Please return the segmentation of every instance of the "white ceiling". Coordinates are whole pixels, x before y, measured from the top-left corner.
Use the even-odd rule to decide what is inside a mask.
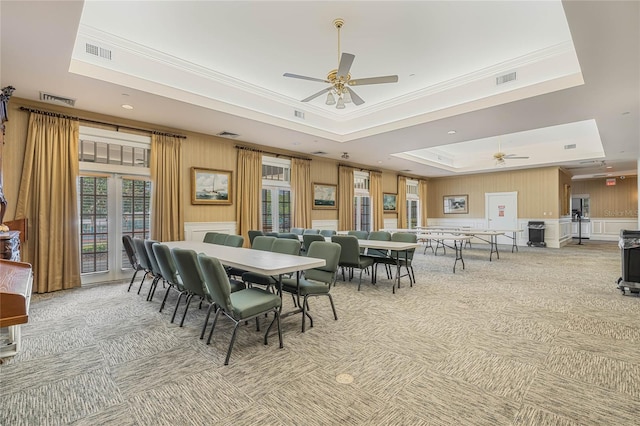
[[[238,140],[305,153],[322,151],[335,160],[348,151],[350,160],[369,167],[391,169],[424,176],[439,176],[495,170],[492,154],[499,150],[531,158],[507,161],[506,167],[538,167],[551,164],[571,168],[574,175],[635,174],[639,150],[639,2],[519,1],[268,2],[204,2],[154,1],[21,2],[3,0],[0,4],[2,39],[1,86],[14,85],[17,98],[38,99],[40,91],[77,99],[75,108],[210,134],[227,131],[239,134]],[[398,74],[399,83],[353,87],[366,103],[340,110],[324,104],[325,95],[303,104],[300,100],[328,86],[323,83],[282,77],[286,72],[324,79],[338,64],[337,32],[332,23],[338,16],[346,21],[341,32],[341,51],[354,54],[352,79]],[[111,51],[110,59],[86,53],[88,44]],[[496,87],[495,77],[516,71],[517,80]],[[429,149],[452,161],[449,166],[435,163]],[[134,105],[134,110],[122,110],[121,104]],[[304,112],[304,119],[294,117],[295,110]],[[576,149],[564,150],[566,144],[576,144]]]

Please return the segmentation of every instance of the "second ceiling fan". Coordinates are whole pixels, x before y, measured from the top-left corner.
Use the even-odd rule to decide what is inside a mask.
[[[328,105],[336,105],[336,109],[344,109],[346,103],[352,102],[356,105],[364,104],[364,100],[353,91],[349,86],[356,86],[389,83],[394,83],[398,81],[398,76],[394,75],[375,77],[356,79],[351,79],[350,69],[356,55],[345,53],[340,54],[340,31],[345,21],[339,18],[334,20],[334,25],[338,31],[338,53],[339,59],[338,68],[329,72],[326,79],[322,79],[294,74],[288,73],[283,74],[284,77],[294,78],[325,83],[331,85],[324,89],[302,100],[302,102],[308,102],[328,92],[326,103]]]

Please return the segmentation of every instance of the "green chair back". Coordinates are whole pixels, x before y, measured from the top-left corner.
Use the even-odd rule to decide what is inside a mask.
[[[300,241],[296,238],[295,240],[291,239],[285,239],[279,238],[274,241],[271,250],[273,252],[285,254],[296,255],[300,254],[301,245]]]
[[[355,236],[348,236],[336,235],[332,237],[332,242],[339,244],[341,247],[341,252],[338,266],[358,268],[360,267],[360,250],[358,240]]]
[[[323,282],[331,285],[335,280],[341,252],[341,246],[337,243],[322,241],[313,241],[308,248],[308,257],[320,258],[325,260],[326,266],[305,270],[304,273],[305,279],[310,280]]]
[[[253,240],[258,236],[264,236],[264,232],[261,230],[249,230],[248,232],[249,242],[252,247],[253,243]]]
[[[230,235],[232,234],[228,235],[224,243],[225,246],[236,247],[242,247],[244,243],[244,237],[243,237],[239,235]]]
[[[324,236],[325,237],[332,237],[332,236],[337,234],[338,233],[334,230],[320,230],[320,235]]]
[[[352,231],[348,231],[348,235],[355,236],[356,236],[357,239],[363,240],[367,240],[370,232],[366,231],[350,230]]]
[[[153,251],[153,245],[158,243],[158,241],[149,239],[144,241],[144,245],[152,272],[156,276],[162,277],[162,274]]]
[[[294,240],[299,241],[298,235],[293,233],[278,233],[277,238],[284,239],[290,239]]]
[[[383,241],[391,241],[391,233],[384,231],[373,231],[369,233],[368,240]],[[378,257],[384,257],[388,254],[386,250],[372,249],[367,250],[367,255]]]
[[[319,234],[319,230],[317,229],[306,229],[303,231],[303,235],[312,234]]]
[[[192,250],[184,249],[174,248],[170,250],[174,259],[178,273],[180,276],[186,291],[193,294],[206,298],[207,294],[205,291],[205,283],[199,265],[196,252]]]
[[[213,243],[219,245],[225,245],[226,239],[227,239],[229,235],[227,234],[221,233],[217,233],[219,234],[214,235],[213,239]]]
[[[298,235],[302,235],[304,231],[304,228],[300,228],[294,227],[295,228],[291,228],[290,232],[295,234]]]
[[[203,242],[213,244],[215,235],[220,234],[217,232],[207,232],[204,237],[203,240]]]
[[[156,257],[156,260],[163,276],[169,283],[174,285],[181,290],[182,284],[179,278],[176,265],[168,246],[158,243],[153,245],[153,250]]]
[[[271,251],[273,245],[277,238],[272,236],[258,236],[253,239],[252,249],[266,251]]]
[[[417,235],[414,233],[407,233],[400,232],[392,234],[391,241],[417,243]],[[405,259],[405,255],[404,251],[399,251],[391,250],[391,256],[395,259],[399,258],[404,261]],[[415,249],[411,249],[407,251],[406,256],[407,262],[411,263],[415,253]]]
[[[211,298],[212,302],[216,304],[226,311],[232,313],[232,306],[230,296],[232,292],[228,277],[224,268],[218,259],[207,256],[201,253],[197,257],[197,262],[202,274],[206,289]]]
[[[133,238],[133,241],[138,261],[142,268],[146,271],[152,271],[152,269],[148,255],[144,244],[144,240],[140,238]]]

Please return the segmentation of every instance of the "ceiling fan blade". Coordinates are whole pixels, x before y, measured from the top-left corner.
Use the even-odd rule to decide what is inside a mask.
[[[319,96],[333,89],[332,85],[304,99],[300,102],[307,102],[314,99]]]
[[[287,77],[301,79],[312,81],[327,83],[331,83],[327,80],[326,80],[310,77],[295,74],[287,73],[286,73],[282,76]]]
[[[352,80],[351,79],[348,83],[350,86],[363,85],[379,84],[388,83],[394,83],[398,81],[398,75],[389,75],[391,76],[386,76],[367,78]]]
[[[355,57],[355,55],[343,52],[340,61],[336,76],[338,79],[342,77],[344,81],[349,73],[349,72]]]
[[[364,100],[357,95],[353,90],[348,87],[345,87],[349,92],[351,96],[352,102],[356,105],[360,105],[364,103]]]

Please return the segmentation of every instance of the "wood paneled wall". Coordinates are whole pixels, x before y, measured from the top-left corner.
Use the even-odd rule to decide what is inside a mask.
[[[485,218],[485,193],[506,192],[518,192],[518,216],[533,218],[544,217],[559,218],[559,208],[558,167],[549,167],[547,168],[519,170],[441,178],[433,178],[429,180],[428,218],[442,218],[451,216],[443,214],[443,197],[447,195],[468,195],[469,213],[465,215],[455,214],[455,218]]]
[[[591,218],[604,218],[608,217],[629,218],[638,218],[638,189],[637,176],[629,176],[624,179],[616,178],[616,186],[605,186],[606,178],[580,180],[572,182],[572,194],[590,195],[590,214]]]

